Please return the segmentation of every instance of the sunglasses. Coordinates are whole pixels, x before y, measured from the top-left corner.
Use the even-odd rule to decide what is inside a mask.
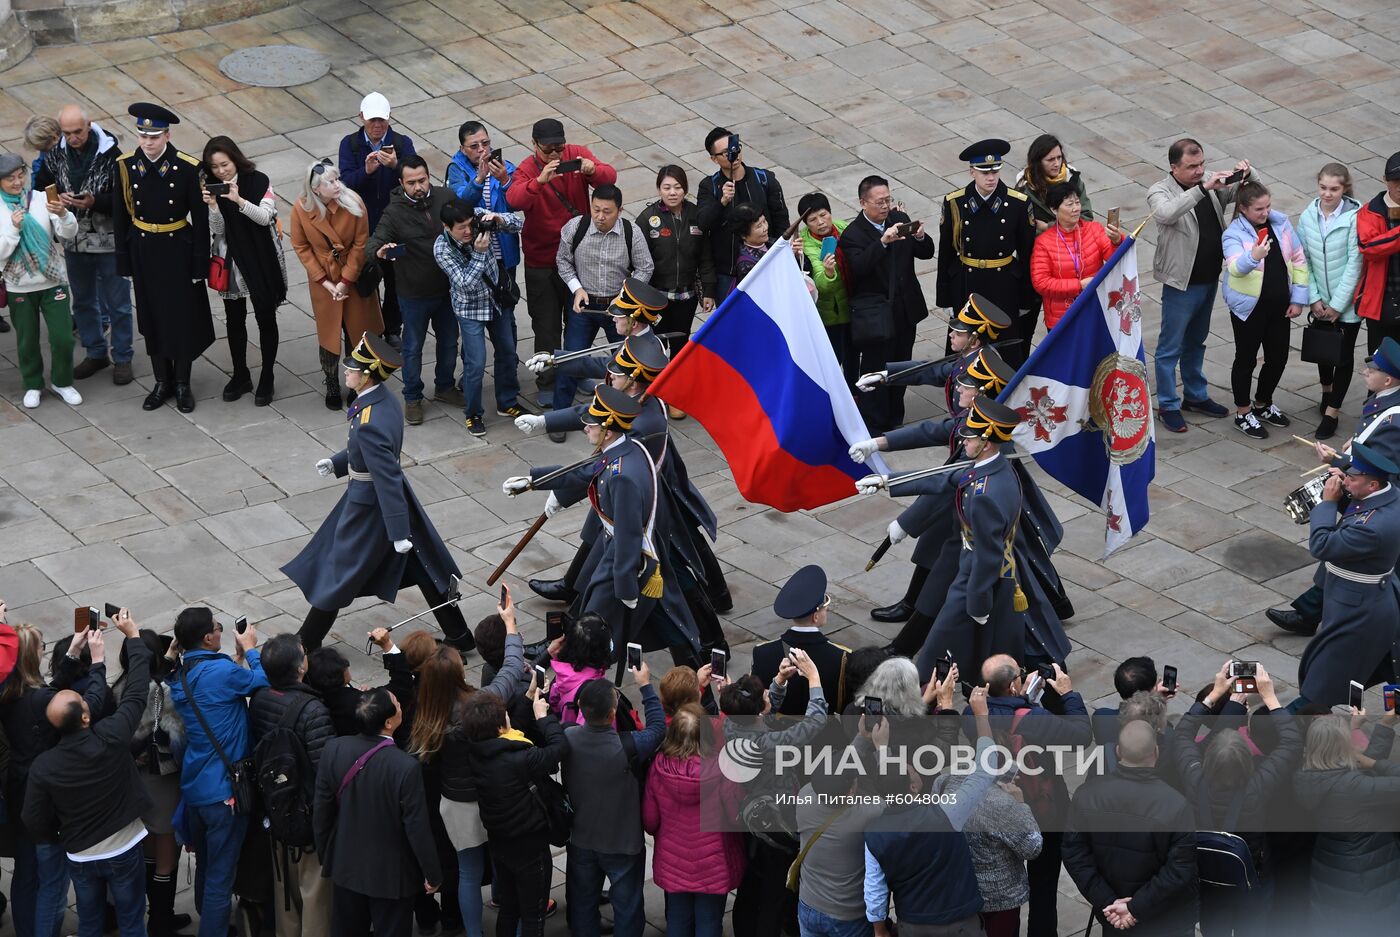
[[[310,173],[309,182],[314,185],[318,176],[322,175],[335,164],[330,158],[323,158],[312,168]]]

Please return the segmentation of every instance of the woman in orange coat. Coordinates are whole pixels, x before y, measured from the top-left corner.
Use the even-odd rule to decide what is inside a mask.
[[[1112,255],[1116,246],[1122,239],[1122,232],[1116,227],[1105,228],[1097,222],[1081,220],[1081,201],[1075,189],[1067,184],[1055,184],[1046,193],[1046,205],[1055,215],[1056,223],[1037,236],[1030,261],[1032,286],[1043,299],[1047,329],[1053,328],[1069,307]]]
[[[328,410],[342,407],[340,372],[343,334],[349,347],[355,346],[366,331],[380,336],[384,327],[376,291],[361,297],[354,286],[363,271],[369,230],[365,207],[358,194],[341,183],[338,170],[326,159],[308,167],[302,195],[293,205],[291,215],[291,239],[294,250],[307,272],[312,306],[316,324],[322,370],[325,377],[325,402]]]

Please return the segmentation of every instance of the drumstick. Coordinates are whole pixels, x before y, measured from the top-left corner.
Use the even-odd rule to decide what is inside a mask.
[[[1326,464],[1322,464],[1303,473],[1299,477],[1305,478],[1316,474],[1319,472],[1331,469],[1333,466]]]
[[[1291,438],[1298,442],[1309,446],[1310,447],[1314,447],[1318,444],[1313,440],[1304,438],[1295,434]]]

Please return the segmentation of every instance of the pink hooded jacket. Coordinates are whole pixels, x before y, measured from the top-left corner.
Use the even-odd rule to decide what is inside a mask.
[[[744,842],[741,832],[715,832],[716,818],[710,815],[712,804],[702,805],[702,777],[706,799],[713,797],[718,785],[716,761],[695,756],[682,760],[659,753],[650,768],[643,801],[643,827],[655,837],[653,856],[653,878],[662,891],[710,894],[724,894],[736,888],[743,877],[746,861]]]

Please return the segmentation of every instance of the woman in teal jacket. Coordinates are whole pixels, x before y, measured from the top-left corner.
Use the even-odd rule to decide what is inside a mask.
[[[1354,298],[1360,275],[1362,258],[1356,228],[1356,214],[1361,204],[1352,197],[1352,182],[1348,168],[1338,163],[1328,163],[1317,173],[1318,196],[1300,215],[1297,231],[1307,259],[1310,314],[1318,320],[1336,323],[1343,337],[1341,359],[1336,366],[1318,363],[1322,399],[1319,407],[1322,417],[1315,436],[1319,439],[1333,438],[1337,430],[1339,413],[1353,373],[1354,349],[1362,321],[1354,309]]]
[[[850,313],[848,296],[836,254],[822,257],[822,242],[827,237],[838,239],[849,222],[835,220],[832,216],[829,201],[822,193],[809,193],[799,200],[798,212],[803,224],[801,233],[802,247],[812,269],[812,278],[817,289],[816,306],[848,385],[853,385],[858,375],[858,353],[850,344]]]

